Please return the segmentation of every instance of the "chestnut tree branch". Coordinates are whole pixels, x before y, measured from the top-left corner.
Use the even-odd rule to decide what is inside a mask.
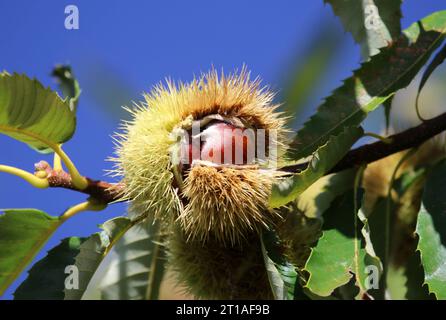
[[[106,204],[118,201],[122,201],[122,195],[123,185],[119,183],[115,184],[104,181],[96,180],[86,177],[87,183],[87,187],[84,189],[80,189],[75,186],[69,173],[63,170],[57,169],[53,169],[46,161],[41,161],[35,165],[36,175],[44,172],[49,185],[47,187],[56,188],[63,188],[83,193],[100,202]]]
[[[417,126],[388,137],[389,142],[380,141],[373,143],[364,145],[348,152],[329,173],[335,173],[350,168],[373,162],[398,152],[418,146],[438,134],[446,130],[446,113],[428,120]],[[84,193],[101,202],[108,203],[122,201],[121,197],[123,188],[123,184],[114,184],[103,181],[95,180],[86,177],[88,184],[87,188],[82,190],[76,188],[73,184],[70,176],[67,172],[59,170],[53,170],[46,162],[40,162],[40,170],[45,170],[47,173],[47,178],[49,183],[49,187],[68,189]],[[308,161],[300,164],[285,167],[280,169],[287,172],[294,173],[304,170],[309,165]]]
[[[440,133],[446,130],[446,113],[441,114],[441,115],[425,121],[417,126],[387,137],[385,141],[378,141],[374,143],[364,145],[348,152],[329,173],[335,173],[350,168],[373,162],[386,157],[392,154],[418,146]],[[294,173],[304,170],[308,166],[309,162],[305,162],[299,164],[282,168],[283,171]]]

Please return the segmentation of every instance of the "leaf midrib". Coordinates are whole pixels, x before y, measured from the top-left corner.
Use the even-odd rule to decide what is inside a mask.
[[[7,132],[16,133],[24,135],[37,140],[42,143],[46,145],[50,148],[54,150],[57,149],[57,143],[52,142],[45,138],[33,132],[26,130],[16,128],[9,126],[4,125],[0,125],[0,131]]]

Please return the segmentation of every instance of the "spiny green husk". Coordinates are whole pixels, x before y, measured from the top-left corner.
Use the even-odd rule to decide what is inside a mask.
[[[157,219],[173,221],[179,217],[188,237],[205,239],[208,230],[218,233],[217,239],[230,242],[238,241],[248,231],[258,229],[258,225],[266,226],[269,222],[268,217],[260,214],[265,208],[274,174],[267,176],[258,170],[239,169],[240,179],[230,179],[238,175],[231,170],[220,170],[216,172],[201,165],[191,168],[189,172],[183,172],[186,186],[183,191],[178,171],[172,162],[171,153],[178,141],[170,135],[185,122],[196,121],[211,115],[215,115],[227,118],[236,118],[256,129],[275,130],[275,138],[268,134],[271,143],[276,143],[281,149],[285,144],[285,119],[276,111],[277,105],[273,103],[273,93],[261,87],[258,79],[251,81],[247,72],[244,68],[240,73],[228,76],[220,75],[214,70],[189,83],[177,85],[168,80],[167,86],[160,85],[153,89],[151,93],[145,96],[146,101],[132,110],[133,120],[123,125],[123,133],[117,135],[117,153],[115,174],[123,177],[124,191],[123,197],[131,200],[131,217],[137,219],[150,215]],[[206,216],[212,209],[211,216],[218,217],[223,213],[219,222],[210,224]],[[209,190],[208,185],[216,186],[230,180],[234,182],[219,189]],[[217,202],[211,209],[208,205],[213,198]],[[267,167],[262,169],[274,171],[276,169]],[[226,208],[218,211],[217,207]]]

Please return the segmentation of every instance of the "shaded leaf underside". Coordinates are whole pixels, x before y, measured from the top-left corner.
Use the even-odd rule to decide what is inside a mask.
[[[112,261],[100,283],[101,298],[109,300],[144,300],[148,299],[155,300],[158,298],[162,277],[163,279],[165,258],[164,249],[157,239],[159,225],[148,220],[142,224],[134,226],[120,239],[115,248],[116,258]]]

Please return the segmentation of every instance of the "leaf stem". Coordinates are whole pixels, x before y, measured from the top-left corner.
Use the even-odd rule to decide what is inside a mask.
[[[63,170],[62,163],[60,156],[56,153],[54,154],[53,165],[53,170],[58,171],[59,171]]]
[[[419,101],[420,90],[417,94],[415,106],[416,114],[418,118],[421,122],[425,122],[427,119],[421,116],[419,105],[418,101]]]
[[[388,144],[392,143],[392,139],[388,137],[385,137],[375,133],[371,132],[366,132],[362,135],[365,136],[369,136],[377,139],[387,144]]]
[[[18,168],[10,166],[4,165],[0,165],[0,172],[3,172],[14,175],[21,178],[29,183],[33,186],[40,189],[44,189],[49,187],[49,183],[47,179],[38,177],[33,174]]]
[[[61,145],[54,145],[50,147],[53,149],[57,156],[59,156],[61,160],[65,165],[67,169],[70,174],[72,181],[73,184],[77,189],[82,190],[86,189],[88,186],[88,180],[80,174],[74,164],[65,152],[62,150]]]
[[[60,220],[62,221],[66,221],[68,219],[81,212],[88,211],[100,211],[104,210],[107,206],[107,204],[96,201],[92,200],[94,199],[90,199],[85,202],[81,203],[70,208],[66,211],[60,216]]]
[[[62,150],[61,145],[55,143],[43,138],[36,134],[32,132],[24,130],[20,130],[18,129],[0,125],[0,130],[7,132],[20,133],[35,139],[45,144],[51,149],[60,157],[62,162],[64,163],[68,170],[71,176],[73,184],[77,189],[81,190],[85,190],[88,186],[88,180],[80,174],[75,166],[71,160],[66,153]]]

